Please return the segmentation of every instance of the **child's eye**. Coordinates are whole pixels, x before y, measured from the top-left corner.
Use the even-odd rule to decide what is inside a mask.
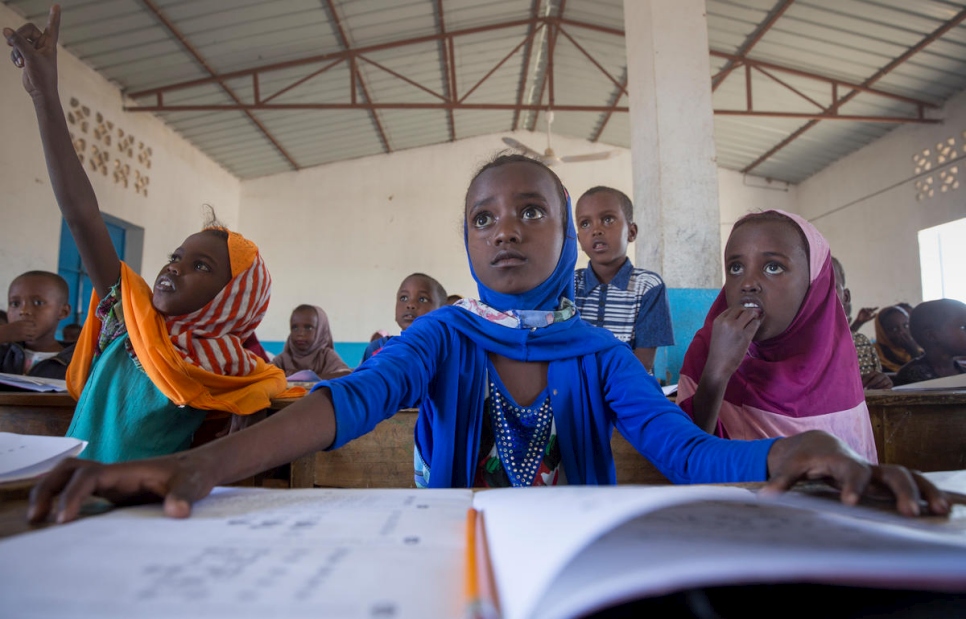
[[[582,229],[590,228],[590,224],[588,220],[582,220],[578,222],[578,226]]]
[[[774,275],[782,273],[786,270],[780,263],[771,262],[766,265],[764,269],[766,274]]]
[[[45,304],[45,302],[44,301],[40,299],[37,299],[33,301],[33,305],[39,307]]]
[[[168,256],[167,263],[170,264],[178,260],[179,260],[179,256],[175,254],[169,254]]]
[[[728,273],[731,275],[737,275],[741,273],[742,269],[742,265],[738,263],[733,263],[728,266]]]
[[[477,228],[482,228],[487,226],[491,224],[493,220],[492,214],[486,213],[477,213],[473,218],[473,225]]]
[[[430,299],[428,297],[422,296],[420,297],[419,298],[419,302],[422,303],[429,303],[430,301]]]
[[[522,212],[522,218],[525,220],[533,220],[540,219],[544,217],[543,209],[535,206],[530,206],[525,208]]]
[[[199,271],[206,272],[212,272],[212,268],[204,262],[199,261],[195,263],[195,269]]]
[[[20,306],[20,301],[18,300],[16,301],[10,301],[8,305],[9,305],[10,308],[16,308]]]
[[[398,300],[403,302],[408,301],[408,295],[403,294],[405,295],[400,295]]]
[[[605,216],[603,219],[603,223],[608,224],[614,223],[615,219],[613,216]]]

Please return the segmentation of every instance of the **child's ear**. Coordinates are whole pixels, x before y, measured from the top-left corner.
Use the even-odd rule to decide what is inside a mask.
[[[628,225],[628,235],[627,239],[629,243],[635,241],[638,233],[638,225],[634,222],[630,222]]]
[[[60,311],[58,316],[59,320],[66,318],[70,315],[71,311],[71,304],[63,304]]]
[[[851,303],[851,296],[850,289],[846,288],[843,290],[844,304],[845,305],[847,305]]]

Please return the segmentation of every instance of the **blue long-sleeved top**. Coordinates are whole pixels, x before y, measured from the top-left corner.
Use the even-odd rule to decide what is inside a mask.
[[[653,377],[649,376],[627,346],[608,346],[591,353],[549,361],[548,383],[564,468],[569,484],[614,484],[615,470],[609,441],[614,427],[673,483],[700,483],[761,481],[767,478],[767,454],[775,438],[756,441],[728,441],[705,433],[664,396]],[[318,384],[330,390],[336,414],[336,448],[372,430],[376,424],[403,408],[420,407],[415,433],[416,444],[431,470],[431,487],[469,487],[473,481],[485,411],[486,352],[502,353],[474,340],[457,326],[463,319],[460,308],[445,308],[416,320],[401,336],[392,339],[380,352],[348,376]],[[542,333],[523,330],[518,348],[526,349],[528,339],[539,338]]]

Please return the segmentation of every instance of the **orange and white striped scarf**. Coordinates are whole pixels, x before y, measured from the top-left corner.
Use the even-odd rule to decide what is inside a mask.
[[[172,342],[188,362],[220,375],[247,375],[254,369],[257,357],[241,345],[254,331],[265,315],[271,295],[271,278],[263,260],[255,248],[252,257],[249,251],[235,251],[230,253],[233,279],[207,305],[190,314],[167,318],[166,323]],[[236,262],[249,263],[236,273]],[[240,235],[230,233],[229,245],[233,237],[240,239]],[[249,241],[241,239],[246,243],[254,247]]]
[[[271,291],[271,278],[255,244],[234,232],[227,232],[232,279],[206,306],[190,314],[167,318],[153,308],[151,287],[125,264],[121,264],[121,299],[124,322],[139,363],[158,389],[174,403],[204,410],[220,410],[242,415],[257,412],[268,407],[272,398],[304,396],[304,388],[289,389],[283,372],[242,347],[242,342],[253,333],[266,313]],[[74,399],[78,398],[88,377],[98,336],[99,321],[88,320],[77,343],[74,356],[67,373],[68,388]],[[100,300],[95,292],[91,300],[90,313],[92,317]]]

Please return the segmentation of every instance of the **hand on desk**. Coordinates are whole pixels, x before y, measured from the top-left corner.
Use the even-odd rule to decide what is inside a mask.
[[[192,503],[208,495],[215,484],[209,481],[202,472],[203,468],[194,463],[183,453],[170,456],[109,465],[86,460],[70,458],[62,462],[42,479],[31,491],[28,518],[33,523],[44,521],[53,512],[58,523],[68,522],[77,518],[84,500],[91,496],[99,496],[119,505],[127,505],[163,501],[165,514],[170,517],[182,518],[189,517]]]
[[[951,505],[945,494],[917,472],[895,465],[873,465],[863,460],[841,441],[833,436],[822,431],[811,431],[779,440],[771,448],[768,457],[769,480],[764,491],[779,492],[787,490],[800,480],[829,480],[841,490],[841,501],[854,506],[863,494],[875,494],[884,491],[895,497],[897,511],[906,516],[920,516],[920,502],[924,502],[933,515],[948,515]]]

